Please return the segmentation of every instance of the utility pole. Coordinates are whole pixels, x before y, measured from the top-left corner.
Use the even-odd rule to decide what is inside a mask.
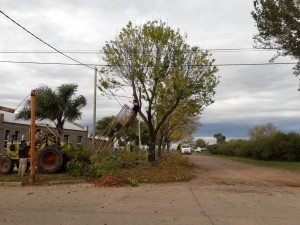
[[[94,75],[94,96],[93,113],[93,128],[92,143],[92,147],[93,151],[95,147],[95,140],[96,124],[96,97],[97,81],[97,73],[98,71],[96,67],[95,66]]]
[[[139,149],[141,149],[141,135],[140,122],[140,116],[138,113],[138,128],[139,136],[138,134],[139,138]]]
[[[36,92],[37,91],[33,90],[31,92],[31,119],[30,138],[31,143],[30,154],[30,171],[29,184],[34,185],[35,183],[35,119],[36,101]]]

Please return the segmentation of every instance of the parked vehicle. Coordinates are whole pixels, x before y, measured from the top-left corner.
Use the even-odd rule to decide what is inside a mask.
[[[180,148],[181,154],[189,154],[190,155],[192,151],[192,149],[189,143],[181,143]]]
[[[201,153],[201,148],[199,147],[198,146],[195,150],[196,153]]]
[[[207,151],[207,148],[203,147],[199,148],[201,147],[197,147],[195,150],[196,153],[200,153],[204,151]]]

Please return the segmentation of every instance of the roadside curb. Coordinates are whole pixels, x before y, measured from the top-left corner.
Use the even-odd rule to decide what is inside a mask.
[[[74,184],[81,184],[88,183],[88,181],[84,180],[64,180],[60,181],[51,181],[47,184],[52,185],[57,185]],[[1,186],[12,187],[21,187],[25,186],[24,183],[25,182],[0,182],[0,188]]]
[[[0,182],[0,186],[4,186],[15,187],[20,187],[24,185],[24,183],[22,182]]]
[[[85,180],[61,180],[59,181],[52,181],[48,183],[51,185],[56,185],[71,184],[76,184],[89,183]]]

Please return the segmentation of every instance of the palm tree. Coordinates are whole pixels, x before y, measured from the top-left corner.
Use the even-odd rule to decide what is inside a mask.
[[[63,133],[63,129],[65,122],[72,122],[76,120],[81,118],[81,109],[88,103],[85,97],[81,95],[76,97],[74,96],[77,90],[78,85],[74,84],[62,84],[54,91],[46,85],[39,86],[36,90],[36,119],[39,120],[48,119],[54,122],[56,128],[59,135],[58,140],[58,144],[60,141],[60,137]],[[24,107],[21,110],[16,116],[16,119],[30,120],[30,105],[31,107],[30,100],[27,100]]]

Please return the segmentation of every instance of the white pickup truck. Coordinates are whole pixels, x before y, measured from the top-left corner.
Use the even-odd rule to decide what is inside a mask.
[[[189,144],[185,144],[185,143],[181,145],[181,154],[191,154],[191,148]]]

